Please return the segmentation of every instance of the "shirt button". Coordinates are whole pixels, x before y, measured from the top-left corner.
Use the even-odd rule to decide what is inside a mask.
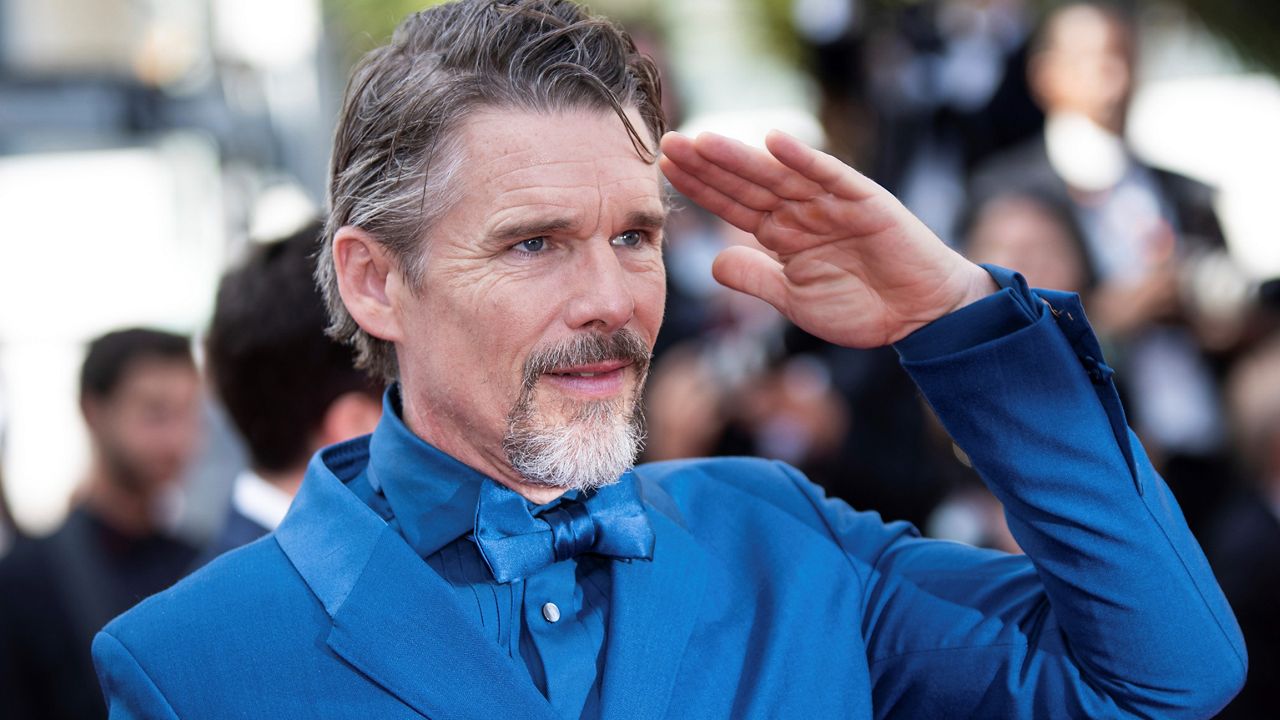
[[[542,614],[545,620],[551,623],[557,623],[561,616],[560,610],[557,605],[552,602],[547,602],[541,607]]]

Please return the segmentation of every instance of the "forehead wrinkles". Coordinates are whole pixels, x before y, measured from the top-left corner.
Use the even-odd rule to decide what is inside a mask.
[[[517,211],[524,207],[554,208],[565,211],[585,228],[592,228],[618,214],[632,211],[660,201],[655,169],[653,178],[617,168],[612,157],[599,159],[565,160],[530,164],[499,172],[480,182],[491,191],[492,202],[488,203],[487,214],[491,220]]]
[[[656,163],[645,162],[637,153],[614,117],[591,112],[543,113],[507,112],[482,112],[470,118],[460,129],[470,158],[461,179],[467,189],[463,194],[468,226],[489,229],[521,216],[553,213],[570,219],[582,230],[592,230],[621,213],[652,211],[659,215],[663,208]]]

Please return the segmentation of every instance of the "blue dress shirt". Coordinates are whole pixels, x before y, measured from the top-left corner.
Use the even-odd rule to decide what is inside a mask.
[[[563,717],[593,717],[598,716],[599,684],[610,587],[609,560],[592,554],[557,562],[527,577],[504,585],[496,582],[471,537],[475,527],[476,509],[482,484],[495,481],[421,440],[404,425],[397,386],[391,387],[384,398],[383,419],[370,439],[371,463],[349,486],[402,537],[453,589],[461,605],[467,609],[473,622],[509,657],[526,669],[531,681]],[[535,516],[558,505],[560,500],[540,506],[528,503]],[[563,496],[576,499],[576,491]]]

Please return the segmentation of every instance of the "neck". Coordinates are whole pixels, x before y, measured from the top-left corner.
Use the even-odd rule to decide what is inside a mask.
[[[562,489],[534,485],[524,482],[511,483],[499,478],[493,478],[498,482],[511,489],[537,505],[541,505],[552,502],[563,495],[566,491]]]
[[[154,503],[150,494],[134,491],[108,475],[103,468],[95,468],[90,474],[83,501],[84,506],[105,523],[120,533],[136,537],[150,534],[158,528],[153,507]]]
[[[477,438],[480,433],[465,433],[448,430],[433,418],[415,408],[410,394],[401,390],[402,419],[408,428],[418,437],[461,462],[478,471],[536,504],[540,505],[551,502],[563,495],[566,490],[530,484],[507,463],[505,452],[485,449],[463,439],[467,437]]]

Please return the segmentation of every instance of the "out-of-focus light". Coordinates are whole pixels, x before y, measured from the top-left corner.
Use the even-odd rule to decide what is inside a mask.
[[[1112,189],[1121,179],[1127,168],[1126,152],[1120,139],[1098,126],[1086,117],[1078,114],[1063,114],[1047,117],[1045,128],[1047,151],[1054,169],[1072,186],[1092,193]]]
[[[1233,258],[1255,279],[1280,277],[1280,217],[1275,213],[1276,187],[1280,185],[1280,138],[1275,130],[1280,127],[1280,81],[1264,75],[1239,75],[1166,80],[1147,84],[1135,97],[1130,116],[1128,133],[1136,150],[1153,163],[1203,180],[1220,189],[1218,208]]]
[[[169,86],[184,78],[199,61],[199,44],[191,32],[192,28],[173,23],[157,22],[151,24],[144,33],[133,55],[133,67],[136,77],[145,84],[157,87]]]
[[[204,324],[225,254],[221,188],[216,146],[200,136],[172,137],[152,147],[0,157],[0,216],[6,217],[6,231],[0,240],[0,373],[5,381],[8,443],[3,456],[6,493],[16,517],[25,529],[37,532],[51,530],[67,510],[67,498],[87,466],[89,450],[76,400],[79,367],[87,340],[112,328],[141,325],[189,331]]]
[[[270,242],[287,236],[299,230],[317,218],[318,210],[316,206],[297,183],[283,182],[272,186],[260,193],[253,206],[249,234],[250,239],[260,242]]]
[[[136,3],[129,0],[95,0],[91,2],[68,0],[8,0],[0,3],[0,56],[7,68],[33,74],[71,74],[88,72],[98,75],[127,75],[130,71],[131,56],[140,20],[146,14],[137,12]]]
[[[853,26],[857,19],[859,0],[794,0],[792,6],[792,21],[799,33],[813,44],[827,44],[839,39]]]
[[[782,107],[778,108],[710,113],[694,116],[679,128],[680,132],[692,137],[702,132],[712,132],[732,138],[756,147],[764,147],[764,139],[769,130],[778,129],[813,147],[821,148],[826,145],[826,139],[820,123],[813,114],[798,108]]]
[[[288,67],[306,61],[316,50],[321,32],[320,11],[316,0],[271,0],[267,3],[256,0],[213,0],[212,5],[215,46],[222,57],[240,61],[252,66],[267,69]]]

